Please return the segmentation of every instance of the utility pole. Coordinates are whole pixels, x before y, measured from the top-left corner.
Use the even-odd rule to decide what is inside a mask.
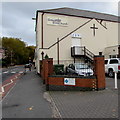
[[[57,53],[58,65],[59,63],[59,38],[57,38]]]

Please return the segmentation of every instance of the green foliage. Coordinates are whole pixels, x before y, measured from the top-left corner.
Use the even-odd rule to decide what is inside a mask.
[[[5,50],[6,59],[5,57],[4,61],[8,64],[11,64],[11,62],[15,64],[24,64],[29,62],[29,57],[32,56],[32,57],[34,56],[34,52],[30,52],[34,50],[31,50],[31,46],[29,50],[28,48],[30,47],[26,47],[26,44],[24,42],[17,38],[11,38],[3,37],[2,40],[2,46]]]
[[[29,56],[29,60],[33,61],[34,58],[35,46],[30,46],[26,47],[28,51]]]
[[[47,54],[45,55],[45,59],[48,59],[49,58]]]

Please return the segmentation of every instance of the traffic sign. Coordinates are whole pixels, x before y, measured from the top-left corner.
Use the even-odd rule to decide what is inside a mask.
[[[75,78],[64,78],[64,85],[75,85]]]

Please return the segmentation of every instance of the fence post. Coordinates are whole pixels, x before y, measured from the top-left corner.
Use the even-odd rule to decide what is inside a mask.
[[[97,81],[96,82],[97,86],[97,90],[101,90],[105,89],[106,85],[105,80],[105,71],[104,60],[104,56],[94,56],[94,62],[95,64],[94,65],[95,69],[94,70]]]

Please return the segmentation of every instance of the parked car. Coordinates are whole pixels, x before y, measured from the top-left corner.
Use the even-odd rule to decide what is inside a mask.
[[[81,63],[83,64],[77,63],[73,63],[75,64],[70,64],[70,65],[66,67],[66,73],[69,74],[83,76],[92,76],[93,75],[93,71],[87,64]]]
[[[120,71],[120,58],[112,58],[110,59],[105,59],[105,73],[108,74],[109,77],[114,77],[114,72],[117,72],[119,75]]]

